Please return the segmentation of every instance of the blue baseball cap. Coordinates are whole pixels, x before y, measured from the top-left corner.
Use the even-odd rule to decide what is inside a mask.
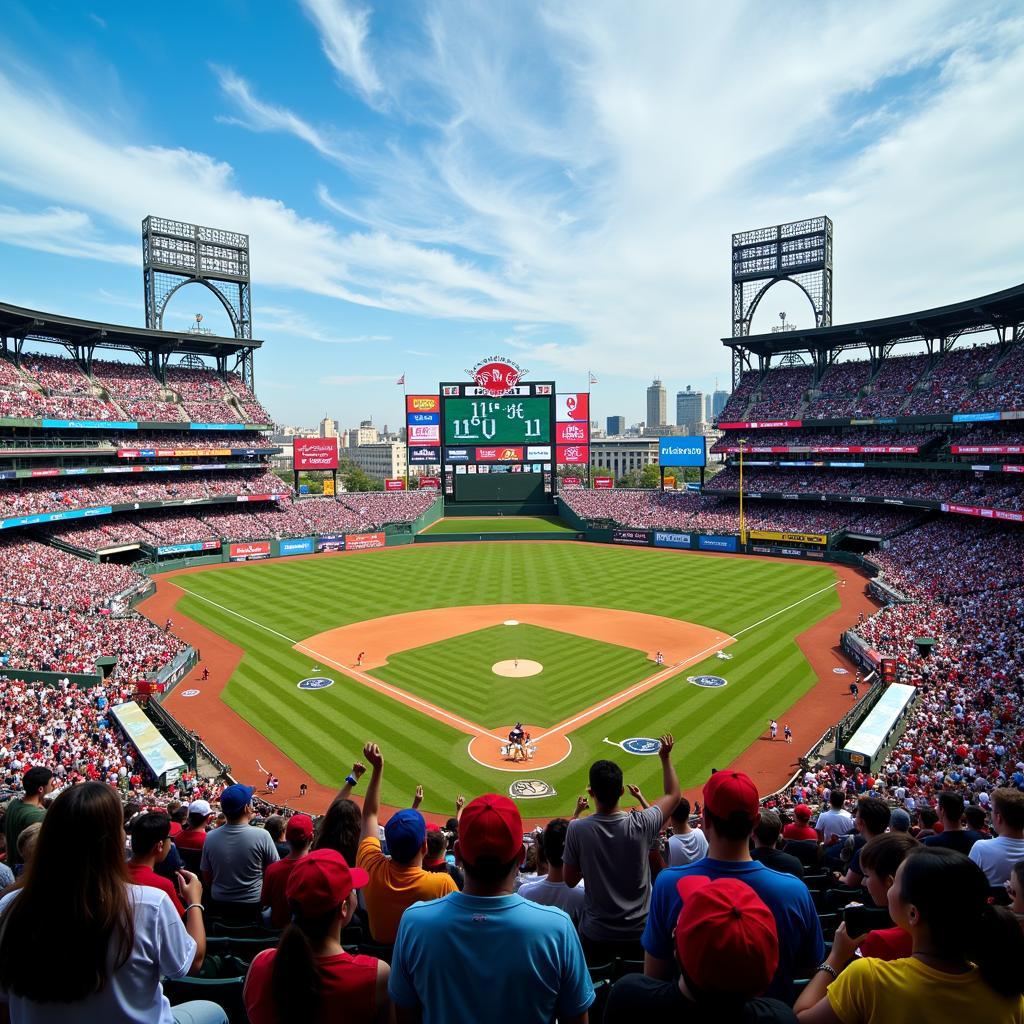
[[[419,851],[426,839],[426,823],[422,815],[415,809],[403,809],[395,813],[386,824],[384,828],[387,845],[392,858],[401,863],[406,863],[412,860]]]
[[[220,803],[225,815],[233,817],[241,814],[245,807],[250,804],[255,791],[253,787],[240,784],[234,784],[223,791],[220,797]]]

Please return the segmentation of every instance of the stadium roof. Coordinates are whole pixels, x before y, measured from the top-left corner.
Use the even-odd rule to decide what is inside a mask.
[[[45,342],[128,350],[144,349],[166,354],[187,353],[212,357],[227,356],[262,347],[263,341],[185,332],[157,330],[85,320],[27,309],[0,302],[0,336],[23,338]]]
[[[923,311],[885,318],[827,327],[723,338],[723,344],[728,347],[745,349],[762,357],[783,352],[864,347],[939,338],[948,338],[998,327],[1024,323],[1024,283],[1014,287],[981,297]]]

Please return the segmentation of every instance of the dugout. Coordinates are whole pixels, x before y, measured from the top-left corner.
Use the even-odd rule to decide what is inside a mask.
[[[906,684],[894,683],[886,688],[869,713],[854,733],[836,752],[837,759],[841,764],[874,772],[884,760],[892,746],[902,731],[905,717],[912,707],[918,692],[916,687]]]

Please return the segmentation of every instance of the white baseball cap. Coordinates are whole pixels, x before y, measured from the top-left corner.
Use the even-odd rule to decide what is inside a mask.
[[[199,799],[190,803],[188,807],[188,813],[207,816],[213,812],[209,802],[203,799]]]

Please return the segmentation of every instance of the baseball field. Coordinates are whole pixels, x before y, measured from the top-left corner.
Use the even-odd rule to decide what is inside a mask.
[[[644,753],[644,740],[671,731],[677,740],[675,759],[684,788],[700,785],[712,767],[725,767],[764,736],[769,718],[787,722],[786,713],[830,669],[812,666],[796,639],[841,608],[836,568],[821,565],[565,542],[420,544],[377,551],[277,560],[173,575],[160,581],[161,616],[168,609],[187,639],[190,619],[205,663],[216,666],[209,682],[199,682],[202,665],[167,699],[172,712],[219,750],[227,748],[236,778],[258,783],[256,759],[283,778],[278,799],[290,799],[302,780],[320,797],[336,788],[367,739],[381,743],[386,759],[384,799],[391,806],[407,806],[417,785],[424,786],[423,810],[448,815],[455,796],[491,790],[546,793],[523,803],[524,815],[569,814],[594,758],[612,757],[624,765],[627,781],[656,796],[660,782],[659,759]],[[521,720],[535,743],[532,760],[513,763],[502,750],[509,728]],[[814,740],[797,719],[792,722],[802,745],[788,748],[779,765],[795,760]],[[841,680],[833,676],[821,682],[837,694]]]

